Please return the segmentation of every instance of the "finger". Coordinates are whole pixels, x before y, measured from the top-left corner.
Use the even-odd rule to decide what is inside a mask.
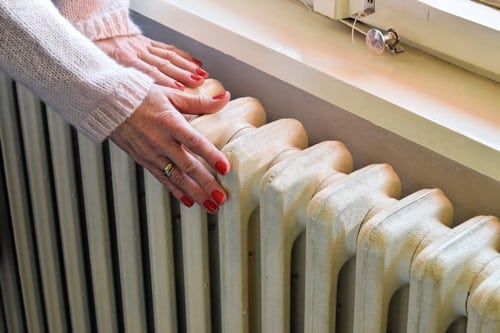
[[[151,46],[147,49],[151,54],[155,55],[163,59],[167,59],[174,65],[191,73],[190,78],[197,81],[197,76],[200,76],[205,79],[209,77],[209,73],[201,67],[201,63],[199,60],[192,58],[195,60],[189,60],[179,55],[173,51],[171,51]]]
[[[179,167],[174,163],[175,159],[169,160],[165,158],[161,158],[157,164],[156,172],[161,171],[162,175],[157,175],[161,182],[167,181],[172,184],[178,189],[187,194],[210,213],[215,213],[219,205],[225,202],[226,198],[225,192],[220,185],[202,163],[191,154],[189,153],[184,156],[179,156],[179,160],[186,159]]]
[[[153,78],[156,84],[167,87],[183,90],[185,89],[185,85],[178,81],[174,78],[166,75],[159,70],[156,66],[149,63],[140,59],[137,59],[133,61],[129,61],[126,65],[133,67],[138,70],[148,75]]]
[[[178,187],[172,177],[181,178],[183,173],[178,168],[174,168],[168,177],[164,171],[166,167],[157,167],[157,165],[151,163],[145,162],[139,163],[149,170],[171,193],[174,197],[184,204],[188,208],[193,206],[195,202],[205,209],[208,213],[215,214],[219,207],[218,202],[223,203],[226,199],[225,193],[216,191],[211,199],[206,192],[201,189],[191,179],[187,179],[187,182],[190,182],[192,186],[183,183],[184,188]],[[162,166],[170,164],[165,162],[162,164],[157,164]],[[192,188],[199,188],[194,192]],[[167,159],[161,159],[165,161]]]
[[[220,205],[226,201],[227,197],[225,192],[221,185],[203,163],[189,151],[179,144],[171,140],[166,140],[164,144],[156,147],[152,146],[147,148],[142,149],[143,155],[142,159],[147,159],[148,156],[164,156],[151,163],[151,161],[144,161],[150,165],[155,165],[151,171],[155,174],[161,171],[162,175],[158,174],[159,180],[166,184],[164,181],[167,180],[203,207],[210,213],[214,213]]]
[[[192,73],[197,74],[205,78],[209,76],[208,72],[201,68],[195,61],[185,58],[173,51],[160,48],[152,46],[148,47],[148,51],[152,54],[164,59],[171,61],[174,65],[179,67]]]
[[[176,109],[185,114],[193,114],[197,115],[213,113],[218,111],[226,105],[230,99],[230,92],[225,91],[211,97],[202,95],[194,95],[174,90],[170,90],[165,92],[170,101]]]
[[[195,63],[198,67],[202,67],[202,62],[199,60],[195,58],[189,53],[183,50],[181,50],[174,46],[163,43],[158,41],[153,41],[152,39],[151,44],[152,46],[163,49],[168,50],[174,51],[177,54],[187,60]]]
[[[169,162],[166,158],[160,159],[160,163],[155,163],[158,159],[158,155],[155,150],[151,145],[140,139],[134,140],[133,144],[124,139],[119,135],[114,135],[112,138],[113,142],[130,154],[138,164],[142,166],[150,172],[179,200],[188,207],[191,207],[194,203],[192,197],[183,190],[177,187],[171,182],[169,180],[165,170]],[[125,137],[133,136],[134,133],[126,131]]]
[[[189,150],[200,157],[204,160],[221,175],[225,175],[230,169],[229,163],[225,155],[220,151],[207,139],[197,131],[182,117],[174,123],[171,121],[172,115],[165,113],[158,117],[158,121],[163,121],[167,124],[170,123],[171,130],[169,134],[175,141],[183,145]],[[161,145],[165,151],[165,156],[172,157],[173,161],[185,172],[201,184],[205,184],[203,179],[207,179],[205,174],[199,174],[198,169],[208,172],[207,168],[193,168],[198,164],[186,158],[187,153],[185,149],[177,149],[180,147],[171,145]],[[165,140],[166,143],[172,140]],[[195,161],[201,164],[198,160]]]
[[[172,184],[188,193],[198,204],[206,209],[210,213],[215,213],[219,206],[225,202],[227,197],[224,191],[213,177],[200,162],[195,159],[197,162],[195,168],[200,171],[206,170],[206,179],[202,180],[198,179],[198,180],[207,184],[201,184],[195,181],[190,175],[186,174],[182,168],[186,166],[180,167],[168,168],[172,165],[176,165],[171,163],[166,165],[169,173],[164,172],[164,174]],[[199,178],[199,176],[193,175],[193,177]],[[191,166],[192,161],[189,162]]]
[[[197,87],[201,85],[204,81],[204,77],[195,73],[189,71],[177,66],[169,60],[155,55],[147,52],[141,52],[138,56],[141,60],[156,68],[159,72],[166,76],[179,82],[190,87]]]
[[[171,182],[165,174],[162,168],[155,165],[151,163],[143,162],[139,163],[144,167],[167,188],[173,196],[181,202],[187,207],[191,207],[194,205],[194,201],[191,196]],[[166,163],[160,165],[168,165]]]

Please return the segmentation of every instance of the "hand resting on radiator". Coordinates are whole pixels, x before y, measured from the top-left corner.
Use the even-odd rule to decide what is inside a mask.
[[[215,112],[222,108],[229,100],[229,92],[218,94],[213,98],[205,96],[195,96],[184,94],[176,94],[166,89],[159,100],[167,98],[163,103],[165,110],[156,109],[161,103],[155,104],[157,92],[153,91],[139,109],[122,125],[115,130],[111,139],[134,158],[136,162],[146,168],[186,206],[191,207],[194,203],[192,198],[210,213],[215,213],[220,205],[226,200],[226,194],[220,185],[206,168],[190,151],[195,152],[222,174],[227,173],[229,164],[225,156],[188,124],[185,120],[189,118],[188,114],[195,115]],[[183,90],[187,87],[196,88],[202,85],[210,74],[201,68],[202,63],[187,52],[170,45],[153,40],[139,34],[127,36],[119,36],[93,41],[97,46],[116,61],[124,66],[133,67],[152,77],[157,85]],[[166,176],[164,169],[171,161],[176,168],[170,176]],[[159,123],[169,130],[153,134],[156,128],[160,131]],[[182,112],[184,121],[178,122],[180,112]],[[163,121],[155,121],[154,117],[159,117]],[[143,131],[150,126],[152,131]],[[157,140],[163,136],[161,143]],[[215,167],[216,162],[219,168]]]
[[[92,140],[98,143],[109,137],[137,162],[149,170],[186,206],[192,206],[195,201],[214,214],[227,197],[224,190],[212,174],[211,168],[221,174],[228,173],[229,165],[226,156],[189,124],[181,113],[200,114],[217,112],[229,101],[230,94],[224,90],[207,94],[195,94],[187,88],[201,89],[208,73],[200,67],[201,63],[188,53],[169,45],[154,41],[142,35],[139,28],[128,18],[128,1],[97,0],[93,1],[71,0],[51,1],[36,1],[27,8],[22,1],[0,2],[0,29],[2,33],[2,46],[0,50],[0,68],[15,79],[24,84],[73,126]]]
[[[120,36],[94,41],[95,44],[111,57],[124,66],[133,67],[147,74],[153,78],[157,84],[182,90],[187,86],[192,88],[199,87],[209,75],[205,70],[201,68],[202,63],[187,52],[170,45],[150,39],[141,34],[128,36]]]
[[[229,171],[229,163],[225,155],[188,123],[181,113],[202,114],[215,112],[222,108],[230,99],[230,94],[226,91],[212,97],[188,94],[180,91],[155,85],[139,108],[123,123],[115,129],[111,136],[112,140],[132,157],[139,164],[147,169],[163,184],[170,190],[172,194],[184,204],[189,207],[196,201],[210,213],[215,213],[219,207],[227,198],[224,190],[209,170],[206,163],[223,176]],[[165,169],[171,161],[175,167],[167,177]]]

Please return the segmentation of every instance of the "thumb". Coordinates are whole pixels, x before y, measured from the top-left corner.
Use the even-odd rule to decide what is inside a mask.
[[[214,96],[196,95],[190,94],[177,90],[168,90],[167,96],[174,107],[182,113],[198,115],[204,114],[215,113],[224,107],[230,99],[230,94],[227,90]]]

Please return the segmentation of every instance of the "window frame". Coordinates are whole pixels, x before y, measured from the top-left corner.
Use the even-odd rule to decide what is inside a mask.
[[[375,0],[375,12],[368,15],[361,14],[367,5],[367,0],[314,0],[313,6],[315,11],[336,20],[354,19],[365,24],[370,28],[374,27],[386,32],[390,28],[396,30],[403,44],[420,49],[451,62],[466,69],[496,81],[500,83],[500,63],[497,58],[500,53],[500,10],[488,6],[471,0],[454,0],[455,4],[466,6],[465,10],[456,10],[450,9],[449,1],[442,0],[438,6],[436,0]],[[489,18],[490,23],[478,22],[482,17]],[[493,22],[490,17],[499,17]]]

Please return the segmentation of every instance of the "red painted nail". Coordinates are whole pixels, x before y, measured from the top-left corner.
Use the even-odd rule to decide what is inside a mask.
[[[175,86],[176,86],[182,90],[185,89],[185,85],[178,81],[176,81],[174,82]]]
[[[193,200],[192,200],[188,197],[187,196],[183,196],[182,198],[181,196],[181,201],[184,205],[188,207],[192,207],[194,203]]]
[[[208,77],[209,73],[208,75],[208,72],[199,67],[197,68],[196,69],[196,73],[201,76],[204,77]]]
[[[223,92],[216,95],[212,96],[212,99],[216,100],[221,99],[224,97],[225,97],[226,93],[226,91]]]
[[[215,213],[218,207],[216,204],[209,200],[206,200],[203,204],[206,209],[211,213]]]
[[[228,172],[229,168],[229,167],[225,162],[221,161],[217,161],[215,164],[215,167],[218,172],[222,175],[224,175]]]
[[[214,190],[211,194],[212,198],[219,204],[221,204],[224,200],[224,194],[221,192],[217,190]]]
[[[194,63],[200,67],[202,66],[202,62],[199,60],[193,57],[192,60]]]
[[[193,80],[198,81],[202,79],[202,77],[196,74],[191,74],[191,76],[190,76]]]

